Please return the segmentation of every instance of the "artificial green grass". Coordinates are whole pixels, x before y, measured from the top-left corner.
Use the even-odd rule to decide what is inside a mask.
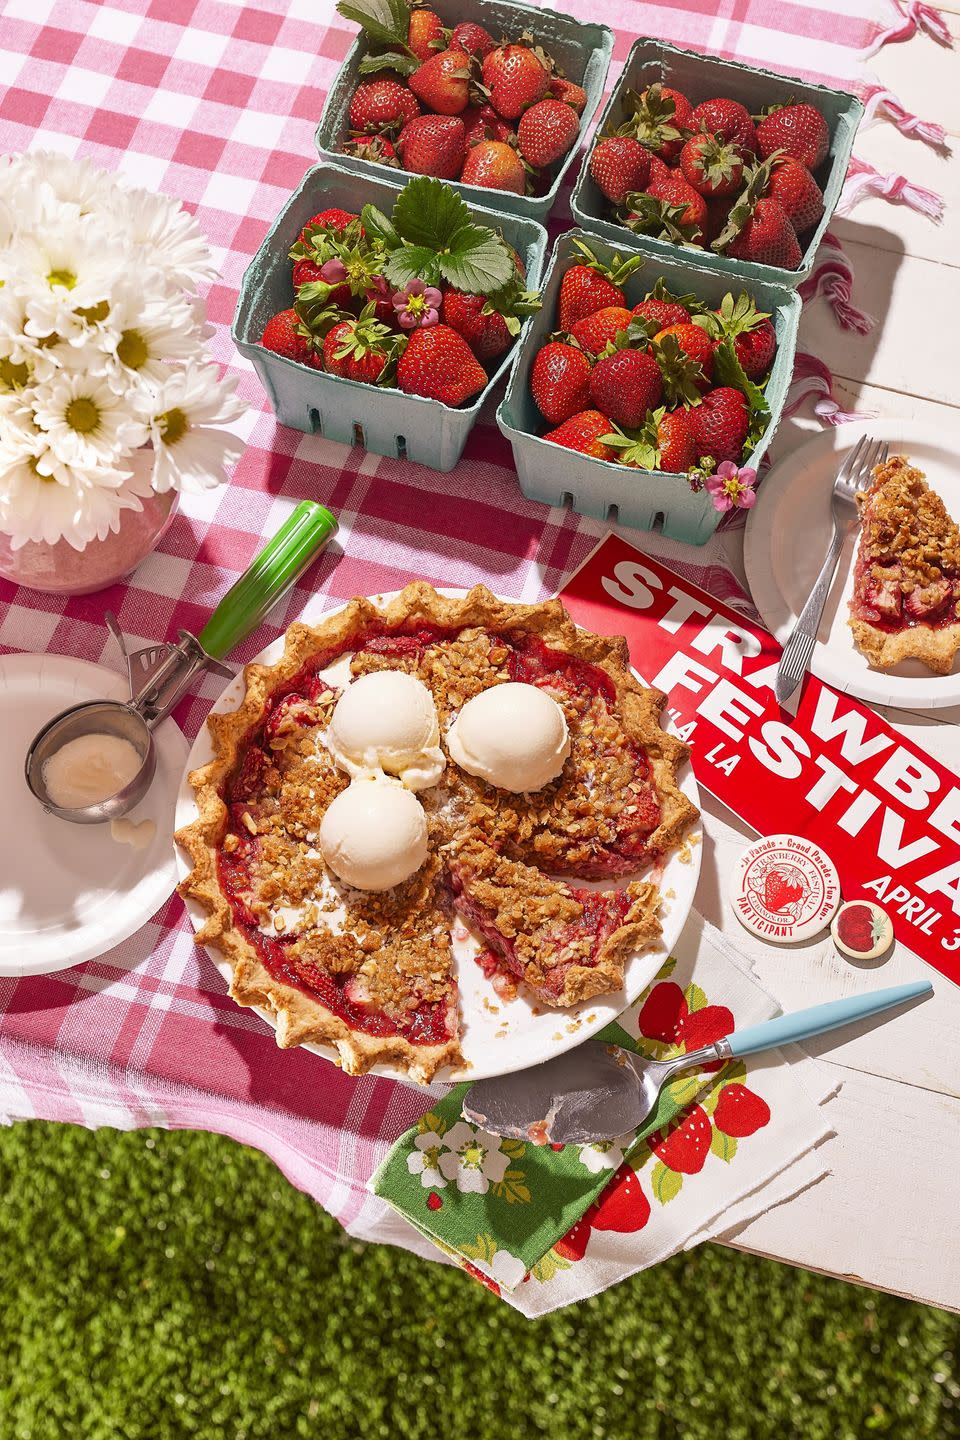
[[[190,1435],[209,1440],[285,1440],[297,1436],[405,1440],[512,1440],[527,1436],[630,1440],[859,1440],[876,1435],[941,1440],[960,1435],[959,1319],[944,1313],[711,1246],[700,1247],[575,1308],[529,1323],[462,1274],[389,1248],[357,1244],[259,1155],[214,1135],[95,1132],[30,1122],[0,1133],[0,1440],[159,1440]]]

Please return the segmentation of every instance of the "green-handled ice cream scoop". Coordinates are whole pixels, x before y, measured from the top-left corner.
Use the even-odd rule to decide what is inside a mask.
[[[127,703],[109,700],[86,702],[59,713],[36,735],[26,755],[25,772],[29,788],[49,813],[75,823],[97,823],[118,818],[139,804],[153,779],[156,758],[151,730],[170,712],[198,672],[210,667],[228,676],[232,673],[218,662],[259,625],[271,608],[289,591],[321,549],[336,534],[337,522],[330,510],[315,502],[303,501],[219,603],[198,637],[179,630],[179,643],[129,657],[131,699]],[[44,769],[51,758],[71,742],[93,735],[115,737],[132,745],[140,760],[139,770],[119,788],[92,803],[77,805],[51,795]]]

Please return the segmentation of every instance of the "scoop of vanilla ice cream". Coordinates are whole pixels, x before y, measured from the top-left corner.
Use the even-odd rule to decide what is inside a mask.
[[[563,709],[542,689],[526,683],[507,682],[482,691],[464,705],[447,733],[447,748],[452,759],[463,769],[502,789],[518,793],[538,790],[559,774],[570,751],[570,741]]]
[[[361,891],[383,891],[402,883],[419,869],[428,855],[428,826],[423,808],[414,795],[394,779],[368,777],[355,780],[331,802],[322,819],[319,831],[319,847],[325,863],[341,880]]]
[[[380,770],[397,777],[409,790],[420,790],[436,783],[446,764],[439,742],[439,723],[431,691],[416,677],[401,671],[385,670],[362,675],[347,686],[336,705],[324,741],[338,764],[354,778]]]

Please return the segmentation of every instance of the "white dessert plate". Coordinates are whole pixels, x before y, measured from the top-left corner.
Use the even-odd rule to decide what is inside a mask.
[[[826,428],[773,467],[761,485],[755,507],[749,512],[744,541],[744,565],[753,599],[766,627],[784,644],[816,580],[832,535],[831,498],[833,479],[843,459],[864,433],[888,443],[891,454],[904,453],[925,475],[953,518],[960,523],[960,424],[938,421],[936,431],[915,422],[884,419]],[[811,663],[812,673],[838,690],[877,704],[927,711],[960,703],[960,659],[947,676],[934,675],[917,661],[907,661],[888,671],[874,670],[856,647],[847,620],[859,531],[845,545],[824,613]]]
[[[166,720],[156,729],[157,771],[149,793],[129,818],[135,823],[149,818],[156,827],[150,842],[139,851],[112,838],[109,824],[75,825],[47,814],[29,791],[24,776],[24,761],[29,744],[39,729],[58,712],[74,704],[99,698],[127,699],[125,679],[112,670],[84,661],[55,655],[11,654],[0,657],[0,793],[4,801],[3,825],[0,829],[0,976],[24,976],[57,971],[95,957],[127,938],[155,913],[173,891],[178,877],[170,846],[175,800],[189,745],[173,720]]]
[[[658,946],[633,955],[627,962],[624,989],[565,1010],[533,1004],[521,994],[511,1002],[501,1001],[472,957],[482,948],[471,939],[454,943],[459,991],[462,1034],[461,1046],[466,1063],[464,1069],[440,1071],[435,1079],[440,1083],[487,1078],[532,1067],[580,1044],[613,1020],[644,991],[676,943],[692,907],[700,869],[702,832],[697,828],[691,831],[683,847],[669,857],[663,868],[661,883],[663,898],[660,914],[663,932]],[[207,726],[202,727],[191,751],[177,806],[177,829],[198,818],[194,793],[187,779],[189,772],[213,758]],[[220,714],[236,709],[243,696],[242,674],[231,681],[212,708]],[[679,779],[685,794],[699,807],[699,794],[690,765],[685,766]],[[281,657],[284,643],[282,637],[255,658],[270,665]],[[216,950],[208,949],[211,960],[229,983],[233,969]],[[378,1064],[372,1072],[408,1082],[410,1077],[389,1064]],[[187,911],[196,929],[206,916],[197,902],[187,899]],[[335,1047],[310,1044],[300,1047],[336,1061]],[[256,1011],[273,1029],[274,1019],[269,1012],[257,1006]],[[180,876],[188,872],[186,857],[178,850]],[[379,605],[394,595],[372,597]],[[442,594],[459,595],[465,592],[446,588]]]

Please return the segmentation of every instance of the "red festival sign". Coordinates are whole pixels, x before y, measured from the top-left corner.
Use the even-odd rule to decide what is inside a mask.
[[[690,743],[697,781],[762,835],[789,831],[819,843],[837,865],[845,899],[873,898],[887,909],[904,944],[950,979],[960,984],[960,779],[905,738],[867,707],[808,676],[795,719],[777,703],[773,688],[781,647],[770,634],[619,537],[608,534],[559,594],[576,621],[597,632],[625,634],[634,667],[647,683],[668,693],[670,714],[680,734]]]

